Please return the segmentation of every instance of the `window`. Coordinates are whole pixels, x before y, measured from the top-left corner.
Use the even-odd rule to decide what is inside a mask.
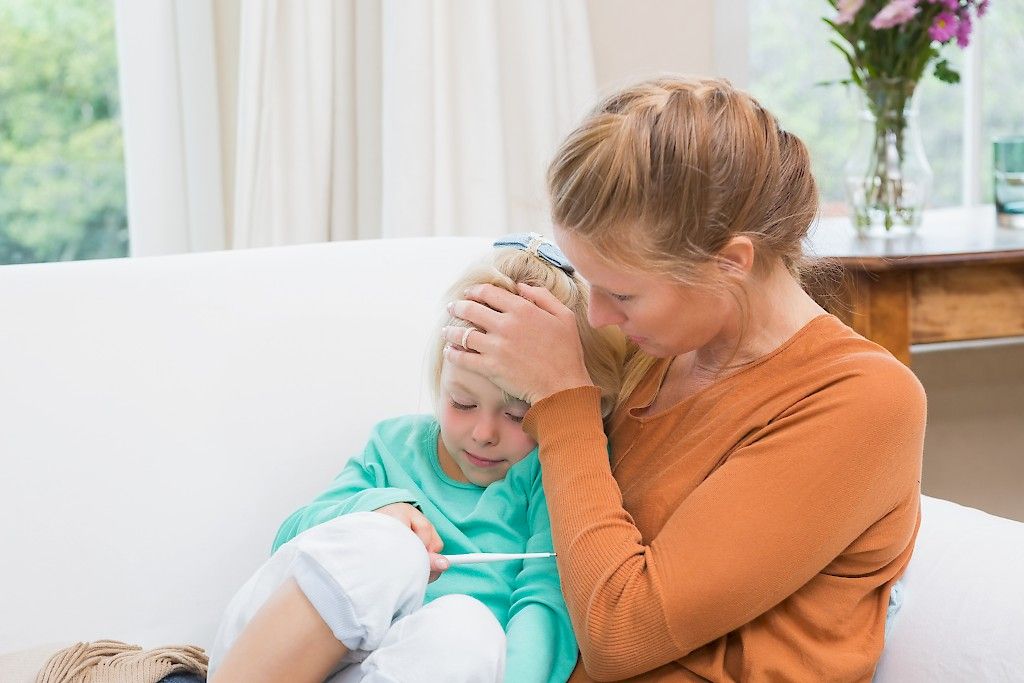
[[[981,50],[982,114],[982,145],[980,167],[983,171],[982,196],[984,201],[992,201],[992,173],[983,172],[992,166],[992,146],[990,142],[993,137],[1008,135],[1024,135],[1024,90],[1020,86],[1022,62],[1021,57],[1024,53],[1024,0],[999,0],[990,4],[988,13],[982,20],[983,37]]]
[[[843,166],[854,142],[860,105],[857,90],[838,85],[823,86],[816,83],[848,78],[848,66],[829,42],[831,31],[820,19],[835,13],[824,0],[746,0],[749,23],[749,90],[780,119],[780,124],[801,137],[810,149],[821,191],[824,216],[846,214],[842,177]],[[959,85],[948,85],[933,78],[930,68],[917,90],[920,124],[927,157],[935,175],[930,204],[932,208],[972,202],[976,197],[991,202],[991,140],[993,136],[1024,131],[1024,91],[1015,87],[1020,66],[1017,56],[1024,53],[1024,0],[997,0],[977,26],[971,44],[977,67],[956,45],[944,47],[944,54],[964,78]],[[975,87],[971,80],[981,78],[982,87]]]
[[[64,0],[55,3],[32,0],[4,0],[0,5],[0,153],[0,264],[114,257],[127,254],[127,227],[113,4],[110,0]]]

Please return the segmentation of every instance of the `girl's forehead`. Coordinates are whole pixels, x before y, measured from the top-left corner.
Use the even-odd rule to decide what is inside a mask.
[[[445,361],[442,366],[441,383],[448,390],[460,390],[470,393],[476,398],[492,400],[496,403],[519,406],[527,406],[526,402],[513,398],[507,398],[500,388],[484,376],[469,370],[455,366]]]
[[[484,376],[464,368],[458,367],[444,360],[442,367],[441,379],[444,384],[471,390],[478,389],[500,391],[497,386]]]

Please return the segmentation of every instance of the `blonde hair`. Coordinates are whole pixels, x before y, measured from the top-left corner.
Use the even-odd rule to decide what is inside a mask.
[[[764,272],[779,261],[799,278],[804,261],[801,244],[818,210],[818,193],[806,147],[799,138],[781,129],[776,119],[751,96],[718,79],[667,77],[642,82],[606,97],[566,139],[549,168],[548,181],[554,223],[592,246],[597,254],[618,266],[670,277],[683,284],[731,293],[745,312],[745,296],[724,274],[733,266],[717,255],[734,236],[747,236],[755,246],[755,271]],[[627,364],[621,398],[631,393],[656,360],[633,348]]]
[[[517,294],[517,283],[546,288],[575,314],[586,366],[593,382],[600,389],[602,415],[608,416],[616,403],[621,384],[621,376],[625,350],[625,340],[619,331],[611,328],[593,329],[587,322],[589,291],[587,284],[576,274],[571,275],[528,252],[512,248],[496,248],[479,263],[469,268],[448,290],[446,300],[459,299],[468,287],[479,284],[491,284]],[[444,340],[438,339],[429,357],[431,385],[436,405],[439,398],[443,360]],[[469,322],[444,314],[441,325],[460,327],[473,327]],[[506,394],[506,400],[513,398]]]

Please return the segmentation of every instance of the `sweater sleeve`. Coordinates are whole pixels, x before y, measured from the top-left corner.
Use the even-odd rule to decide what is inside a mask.
[[[273,543],[273,551],[305,530],[343,515],[363,511],[371,511],[387,505],[399,502],[406,502],[416,505],[420,504],[413,493],[406,489],[388,486],[386,470],[377,451],[371,444],[361,456],[350,459],[329,488],[310,503],[291,514],[282,524]]]
[[[522,569],[517,576],[511,598],[507,635],[505,680],[528,683],[562,683],[567,680],[576,665],[578,650],[570,619],[561,591],[557,569],[552,559],[524,560]],[[552,548],[551,527],[540,476],[534,478],[527,513],[531,532],[524,552],[550,552]]]
[[[923,391],[909,371],[886,366],[879,372],[858,373],[804,399],[734,447],[727,459],[676,508],[656,537],[644,540],[625,508],[606,455],[597,391],[591,388],[571,389],[538,402],[526,417],[526,428],[538,441],[563,590],[575,626],[585,668],[595,680],[615,680],[635,676],[671,662],[749,622],[787,598],[830,563],[863,532],[909,496],[918,495],[925,406]],[[679,457],[675,454],[652,454],[648,457]]]

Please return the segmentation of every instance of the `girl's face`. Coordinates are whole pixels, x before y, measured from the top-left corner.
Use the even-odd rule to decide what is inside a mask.
[[[441,375],[439,418],[441,439],[444,450],[460,471],[464,480],[480,486],[486,486],[503,478],[511,466],[523,459],[536,447],[536,443],[522,429],[521,422],[529,407],[527,403],[514,399],[506,401],[501,390],[483,376],[444,362]],[[442,466],[446,455],[441,452]]]
[[[615,325],[633,342],[648,354],[657,357],[672,357],[706,347],[720,339],[730,322],[735,305],[730,298],[701,288],[686,286],[664,276],[640,273],[607,263],[587,243],[564,230],[556,228],[555,233],[559,246],[579,273],[592,287],[587,319],[593,328]]]

